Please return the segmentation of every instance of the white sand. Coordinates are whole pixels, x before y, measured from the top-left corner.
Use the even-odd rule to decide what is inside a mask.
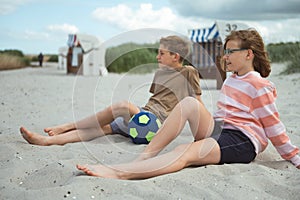
[[[43,68],[30,68],[0,72],[1,93],[0,98],[1,118],[0,125],[0,199],[129,199],[291,199],[300,199],[300,171],[288,162],[282,160],[271,144],[263,154],[259,155],[252,164],[237,164],[191,168],[185,169],[179,172],[145,180],[135,181],[130,181],[106,179],[85,176],[75,168],[75,164],[94,163],[114,164],[131,160],[144,149],[144,145],[135,145],[127,138],[117,135],[104,137],[88,142],[46,147],[30,145],[19,135],[19,127],[24,126],[33,131],[43,133],[43,128],[79,119],[95,112],[113,102],[123,99],[129,100],[139,105],[143,105],[149,96],[148,89],[153,75],[137,75],[125,76],[110,74],[106,77],[79,77],[68,75],[49,64]],[[281,114],[281,118],[293,143],[300,147],[300,135],[299,130],[300,108],[300,74],[295,74],[288,76],[276,75],[284,68],[284,64],[273,64],[273,71],[270,79],[277,85],[279,97],[276,103]],[[203,80],[202,85],[204,94],[203,98],[210,110],[214,110],[218,91],[214,89],[215,81],[209,81]],[[166,152],[181,143],[193,141],[187,127],[181,135],[167,147]]]

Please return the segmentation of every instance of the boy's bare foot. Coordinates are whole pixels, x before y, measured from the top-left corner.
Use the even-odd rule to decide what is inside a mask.
[[[76,166],[77,168],[78,169],[82,171],[88,175],[93,176],[105,178],[110,178],[119,179],[121,178],[117,176],[117,171],[111,168],[100,164],[96,165],[85,165],[85,166],[77,164]]]
[[[64,133],[68,131],[70,131],[76,129],[72,127],[72,124],[63,124],[65,125],[61,125],[52,127],[45,128],[44,131],[46,133],[50,136],[58,135]]]
[[[48,146],[49,144],[47,142],[47,136],[43,136],[37,133],[34,133],[27,130],[26,128],[22,127],[20,128],[20,132],[25,140],[29,143],[32,144],[44,146]]]

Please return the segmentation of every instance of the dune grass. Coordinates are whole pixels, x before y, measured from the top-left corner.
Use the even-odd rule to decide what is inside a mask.
[[[22,57],[14,55],[4,54],[0,54],[0,70],[4,70],[17,69],[25,67],[30,65],[30,60],[28,58],[24,57]]]
[[[38,60],[37,55],[23,55],[23,53],[21,51],[17,50],[6,50],[1,52],[0,53],[0,71],[3,70],[7,70],[18,69],[26,67],[40,67],[40,66],[36,64],[32,64],[32,62],[38,62]],[[44,62],[58,62],[58,56],[56,55],[44,55]]]
[[[286,69],[280,74],[287,74],[300,73],[300,48],[298,52],[297,50],[293,55],[289,62],[288,63]]]
[[[300,73],[300,42],[287,42],[289,43],[284,43],[270,44],[267,46],[267,50],[269,54],[270,58],[272,62],[287,62],[287,66],[286,69],[280,74],[283,74]]]
[[[110,56],[112,50],[117,51],[119,51],[128,46],[124,45],[120,45],[114,49],[108,49],[106,56],[106,63],[110,70],[118,73],[128,71],[126,67],[131,66],[136,66],[142,63],[152,63],[156,62],[155,60],[156,52],[154,51],[152,52],[153,47],[149,48],[149,43],[148,46],[143,47],[139,47],[142,51],[135,51],[131,52],[130,56],[126,54],[122,57],[114,58],[112,63]],[[300,73],[300,42],[288,43],[283,43],[271,44],[267,45],[267,50],[272,63],[279,62],[287,62],[287,68],[281,73],[283,74]],[[23,55],[22,51],[16,50],[5,50],[0,52],[0,70],[17,69],[30,66],[33,67],[37,67],[31,64],[32,61],[37,61],[37,55]],[[58,55],[44,55],[44,62],[58,62]],[[114,64],[116,65],[118,70],[124,70],[122,71],[113,71]],[[145,48],[146,50],[150,49],[150,52],[145,52]],[[126,68],[125,70],[121,67]],[[131,61],[130,64],[127,63]],[[148,60],[151,58],[152,60]],[[125,64],[121,62],[125,62]]]

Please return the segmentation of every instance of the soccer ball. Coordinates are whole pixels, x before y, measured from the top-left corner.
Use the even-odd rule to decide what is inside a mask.
[[[157,131],[160,127],[161,123],[157,117],[153,114],[149,112],[145,112],[143,111],[133,116],[129,121],[128,126],[129,136],[135,144],[148,144],[152,139],[155,135]]]

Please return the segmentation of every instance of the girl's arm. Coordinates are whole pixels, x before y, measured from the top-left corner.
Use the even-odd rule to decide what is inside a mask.
[[[289,137],[286,133],[286,129],[284,125],[280,120],[279,115],[275,102],[276,94],[276,90],[274,86],[272,87],[266,87],[259,93],[263,94],[256,97],[254,103],[257,109],[256,109],[255,113],[259,119],[262,125],[267,136],[283,159],[290,161],[298,168],[300,169],[300,158],[297,154],[299,153],[299,148],[292,144]]]

